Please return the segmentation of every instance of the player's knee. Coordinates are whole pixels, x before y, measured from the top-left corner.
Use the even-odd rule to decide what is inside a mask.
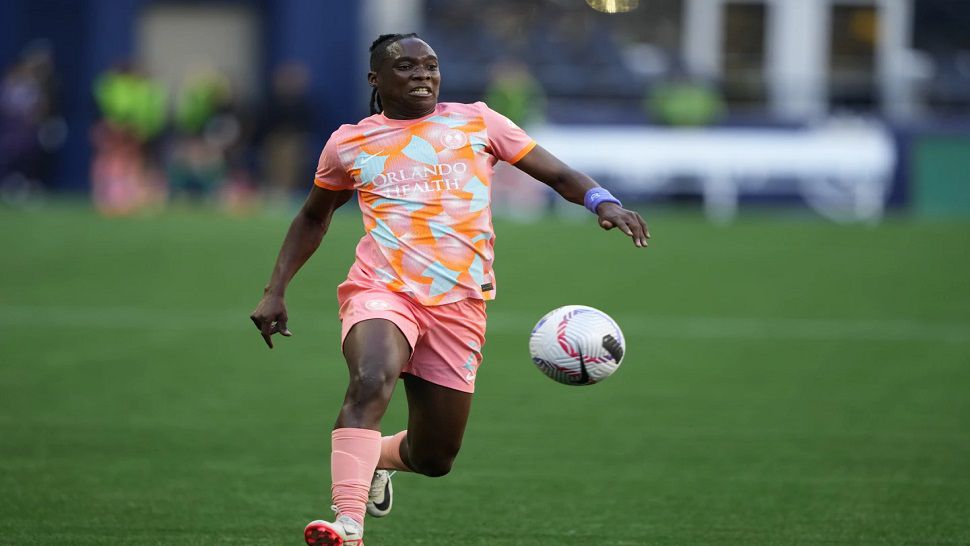
[[[349,397],[352,401],[365,404],[372,401],[389,400],[393,392],[398,376],[385,369],[378,367],[370,370],[353,374],[350,380],[348,391]]]
[[[416,459],[413,457],[411,462],[417,472],[428,477],[441,477],[446,475],[451,471],[455,457],[444,455],[422,456]]]
[[[430,449],[422,449],[416,446],[411,446],[410,455],[410,461],[415,471],[423,475],[430,477],[439,477],[447,475],[451,470],[460,448],[460,442],[453,445],[439,445],[435,446]]]

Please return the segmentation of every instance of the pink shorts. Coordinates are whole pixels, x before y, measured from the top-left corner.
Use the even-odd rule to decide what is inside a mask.
[[[485,340],[486,319],[485,302],[475,298],[437,306],[424,306],[405,294],[391,291],[385,288],[365,285],[348,279],[338,287],[339,316],[342,322],[341,345],[353,326],[362,321],[372,319],[385,319],[395,324],[405,336],[412,349],[411,358],[402,371],[438,385],[473,394],[479,365],[482,361],[482,350]]]

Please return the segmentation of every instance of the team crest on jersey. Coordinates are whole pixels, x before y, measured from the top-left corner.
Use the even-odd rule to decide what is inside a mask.
[[[375,300],[370,300],[365,303],[365,307],[369,310],[376,311],[381,311],[386,310],[390,308],[390,304],[382,300],[374,299]]]
[[[468,144],[468,136],[463,131],[456,129],[451,129],[442,133],[441,140],[442,143],[447,149],[456,150],[461,148]]]

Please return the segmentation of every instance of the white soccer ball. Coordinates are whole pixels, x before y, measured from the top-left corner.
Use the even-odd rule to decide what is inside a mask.
[[[604,380],[616,371],[622,361],[625,350],[625,339],[617,323],[607,314],[592,307],[577,305],[570,305],[555,309],[542,317],[532,331],[529,344],[532,359],[539,370],[556,381],[569,385],[590,385]]]

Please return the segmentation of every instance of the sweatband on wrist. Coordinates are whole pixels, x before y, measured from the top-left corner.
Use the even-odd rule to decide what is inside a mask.
[[[603,203],[614,203],[622,207],[622,203],[610,193],[607,189],[600,187],[594,187],[587,191],[584,198],[584,205],[592,213],[597,214],[597,207]]]

